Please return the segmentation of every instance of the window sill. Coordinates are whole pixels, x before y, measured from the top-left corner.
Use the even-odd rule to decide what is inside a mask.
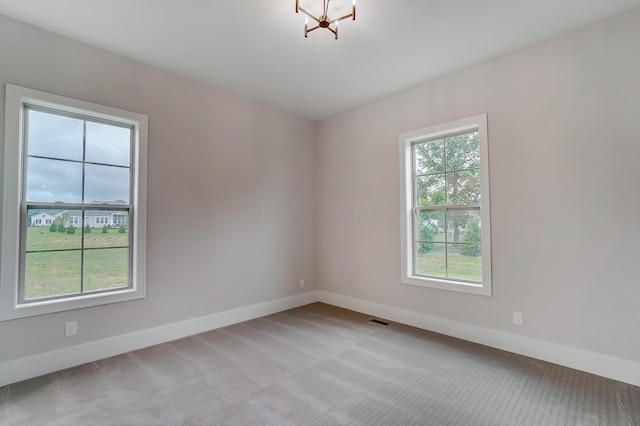
[[[491,287],[481,283],[473,283],[462,281],[451,280],[409,275],[408,276],[402,277],[401,284],[437,289],[472,294],[486,296],[492,296]]]
[[[4,306],[0,311],[0,321],[3,321],[53,313],[70,310],[79,309],[108,304],[140,299],[145,297],[144,291],[133,289],[124,289],[119,291],[112,291],[105,293],[88,294],[66,298],[29,302],[19,304],[15,303],[10,306]]]

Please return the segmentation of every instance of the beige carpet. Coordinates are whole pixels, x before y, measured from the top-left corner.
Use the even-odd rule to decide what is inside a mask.
[[[536,360],[397,324],[380,325],[364,315],[317,303],[307,306],[141,350],[0,388],[0,424],[5,425],[71,425],[136,424],[197,425],[201,424],[332,425],[640,425],[640,388]]]

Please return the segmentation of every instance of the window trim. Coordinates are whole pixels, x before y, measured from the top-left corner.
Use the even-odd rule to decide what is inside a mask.
[[[5,117],[2,225],[2,255],[0,261],[0,321],[83,308],[144,298],[146,294],[146,255],[147,153],[148,117],[145,115],[9,84],[5,84]],[[21,204],[24,166],[22,161],[24,152],[23,127],[25,105],[51,109],[62,112],[127,124],[134,127],[133,161],[131,165],[134,169],[131,196],[133,229],[132,242],[131,287],[107,292],[77,295],[63,298],[24,303],[19,303]]]
[[[492,296],[491,264],[489,166],[487,124],[487,113],[474,116],[438,125],[399,134],[399,148],[401,192],[401,283],[405,284],[473,294],[487,296]],[[480,148],[481,205],[482,265],[482,283],[475,283],[450,279],[419,276],[414,274],[413,195],[413,144],[417,142],[436,139],[461,132],[478,129]]]

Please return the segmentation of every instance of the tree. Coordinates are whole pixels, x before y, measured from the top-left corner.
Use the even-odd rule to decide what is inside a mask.
[[[60,215],[60,216],[55,219],[50,229],[53,229],[53,225],[56,225],[57,230],[59,233],[63,233],[67,230],[66,229],[65,225],[70,222],[70,214],[67,210]]]
[[[437,231],[436,227],[428,220],[424,220],[419,224],[418,233],[418,240],[421,240],[423,242],[418,243],[418,253],[426,253],[433,248],[433,242],[435,235]]]
[[[106,224],[102,227],[102,233],[104,234],[108,233],[108,228]]]
[[[121,224],[118,230],[119,233],[123,234],[127,232],[127,230],[124,224]]]
[[[54,222],[56,221],[52,222],[49,228],[49,231],[52,232],[57,232],[58,228],[58,226],[56,222]]]
[[[461,242],[472,244],[464,244],[460,245],[459,249],[459,253],[464,256],[477,257],[481,255],[481,250],[480,246],[481,238],[481,234],[480,227],[477,220],[473,219],[469,219],[467,223],[467,230]]]
[[[86,234],[92,233],[91,232],[91,226],[90,228],[89,224],[86,224],[84,228],[85,235]]]
[[[71,224],[68,228],[67,226],[66,233],[69,234],[75,234],[75,232],[76,228],[72,225]]]
[[[480,172],[479,137],[477,132],[473,132],[459,135],[449,136],[415,145],[417,181],[416,185],[418,206],[436,206],[441,205],[470,206],[479,206],[480,200]],[[453,242],[457,244],[460,240],[461,228],[467,221],[470,216],[470,210],[447,210],[447,224],[451,224],[453,231]]]
[[[70,213],[67,211],[65,211],[61,214],[60,219],[62,224],[65,225],[69,224],[70,222]]]

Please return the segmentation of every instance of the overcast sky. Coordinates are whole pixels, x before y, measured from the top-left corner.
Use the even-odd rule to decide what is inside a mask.
[[[82,194],[83,120],[35,111],[29,111],[28,122],[28,156],[50,157],[46,159],[29,157],[27,165],[27,201],[43,201],[82,202]],[[85,164],[85,202],[123,200],[129,203],[129,168],[117,167],[113,166],[130,166],[130,129],[86,121],[86,147],[85,160],[89,162],[98,162],[106,165]]]

